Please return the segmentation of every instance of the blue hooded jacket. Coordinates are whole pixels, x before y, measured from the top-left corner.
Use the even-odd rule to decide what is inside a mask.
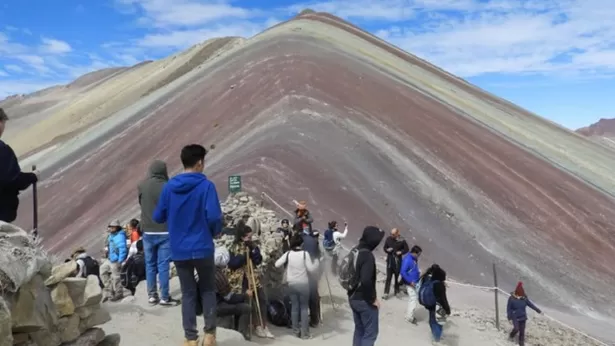
[[[420,277],[420,272],[416,258],[410,253],[409,253],[402,258],[401,275],[404,281],[409,284],[412,283],[416,285],[419,281]]]
[[[176,261],[213,257],[215,248],[213,240],[222,230],[222,212],[215,185],[202,173],[182,173],[170,179],[163,189],[153,216],[153,220],[158,223],[167,223],[171,249],[172,259]]]
[[[127,244],[126,239],[127,241],[126,233],[124,229],[120,229],[120,230],[109,234],[107,241],[108,251],[109,249],[108,257],[109,261],[113,263],[122,263],[126,260],[128,252],[126,244]]]

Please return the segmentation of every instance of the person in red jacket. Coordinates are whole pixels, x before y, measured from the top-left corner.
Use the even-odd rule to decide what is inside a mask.
[[[17,211],[19,204],[19,193],[38,181],[38,172],[26,173],[21,171],[17,158],[12,148],[0,139],[0,221],[13,222],[17,216]],[[0,110],[0,138],[5,130],[6,124],[9,118],[1,107]]]

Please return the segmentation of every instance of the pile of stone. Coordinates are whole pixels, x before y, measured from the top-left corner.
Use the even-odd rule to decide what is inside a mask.
[[[97,327],[111,320],[107,310],[101,306],[102,292],[97,277],[79,278],[70,277],[77,270],[77,264],[72,261],[53,267],[50,258],[41,248],[25,231],[11,224],[0,222],[0,346],[19,345],[26,346],[48,346],[71,345],[85,346],[106,345],[119,345],[119,335],[115,334],[106,336],[103,330]]]
[[[274,267],[274,263],[282,254],[282,236],[276,231],[280,224],[280,219],[276,217],[276,213],[263,207],[261,202],[246,193],[241,192],[235,194],[229,195],[225,201],[221,203],[227,227],[232,228],[245,216],[249,216],[246,223],[253,231],[254,241],[260,248],[264,263],[255,270],[261,275],[261,282],[266,287],[267,291],[272,297],[278,294],[278,289],[282,286],[283,278],[283,270]],[[233,236],[225,235],[215,241],[217,246],[230,246],[234,240]]]

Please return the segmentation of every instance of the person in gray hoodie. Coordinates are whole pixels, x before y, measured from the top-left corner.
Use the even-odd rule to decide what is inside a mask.
[[[171,254],[168,231],[166,223],[160,224],[156,223],[153,219],[153,214],[157,204],[164,185],[169,180],[166,162],[159,160],[155,160],[150,165],[147,178],[139,184],[138,189],[139,203],[141,207],[141,228],[143,232],[143,245],[145,254],[147,290],[150,304],[158,304],[168,306],[178,305],[178,302],[170,297],[169,290],[169,273],[171,258]],[[158,276],[160,287],[160,295],[158,295],[157,276]]]

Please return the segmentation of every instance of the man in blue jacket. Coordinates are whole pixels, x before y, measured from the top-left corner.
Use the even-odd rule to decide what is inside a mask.
[[[214,252],[215,248],[213,239],[221,232],[223,216],[215,185],[203,173],[206,150],[202,145],[192,144],[184,147],[181,152],[181,159],[184,169],[182,173],[170,179],[163,188],[152,219],[158,223],[166,223],[169,235],[172,259],[175,263],[181,287],[182,297],[182,319],[185,336],[184,346],[197,346],[199,340],[196,319],[197,294],[201,295],[205,325],[204,346],[215,346],[216,318],[216,297]],[[194,274],[195,269],[199,277],[198,284]]]
[[[100,268],[101,277],[104,286],[103,293],[103,301],[111,300],[112,301],[117,301],[123,298],[123,287],[121,284],[121,266],[126,261],[128,252],[126,238],[126,233],[122,227],[119,219],[109,223],[108,228],[109,233],[106,246],[107,259]]]
[[[19,202],[18,196],[20,192],[26,189],[38,180],[37,172],[29,173],[25,173],[21,171],[16,155],[10,146],[0,140],[0,220],[11,223],[16,219]],[[8,117],[2,108],[0,108],[0,138],[4,131]]]
[[[418,245],[414,245],[410,251],[402,260],[401,271],[401,275],[407,287],[407,292],[409,297],[406,315],[406,320],[416,325],[417,323],[414,313],[418,302],[418,293],[417,291],[420,278],[420,270],[418,264],[418,259],[422,253],[422,249]]]

